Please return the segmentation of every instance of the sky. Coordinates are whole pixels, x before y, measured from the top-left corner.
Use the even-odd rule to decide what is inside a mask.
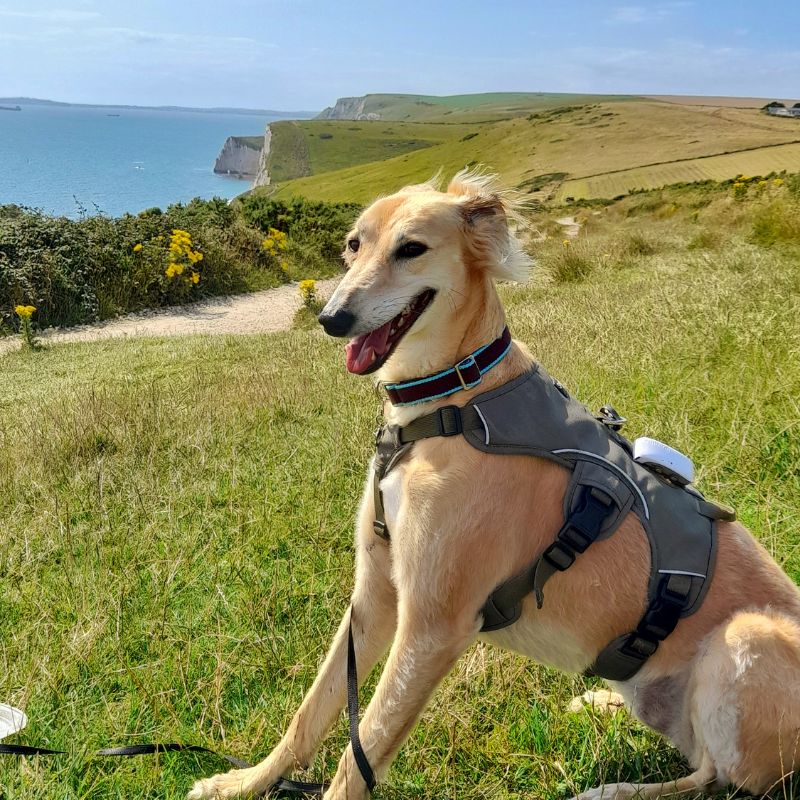
[[[220,106],[314,111],[333,103],[337,97],[377,92],[436,94],[511,91],[728,95],[800,100],[800,2],[793,0],[684,0],[644,2],[529,0],[335,0],[135,0],[0,0],[0,96],[28,96],[74,102],[151,105]]]

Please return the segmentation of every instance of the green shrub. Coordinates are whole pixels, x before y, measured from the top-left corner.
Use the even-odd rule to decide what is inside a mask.
[[[796,204],[782,200],[776,200],[756,210],[753,218],[751,238],[755,243],[764,246],[770,246],[781,243],[793,243],[800,244],[800,209]]]
[[[341,263],[341,254],[344,238],[361,209],[360,205],[349,203],[327,203],[296,198],[289,201],[275,200],[256,194],[243,197],[238,204],[243,220],[249,225],[259,229],[266,234],[270,228],[276,228],[288,234],[290,242],[290,256],[304,264],[303,277],[311,274],[326,275],[339,270]]]

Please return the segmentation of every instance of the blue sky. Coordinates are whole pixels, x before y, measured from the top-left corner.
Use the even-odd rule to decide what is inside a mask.
[[[315,111],[341,96],[383,91],[440,94],[509,90],[731,95],[800,99],[800,2],[796,0],[682,0],[650,2],[502,0],[406,0],[361,2],[309,0],[136,0],[0,0],[0,96],[28,95],[77,102],[112,102],[142,104],[221,105]]]

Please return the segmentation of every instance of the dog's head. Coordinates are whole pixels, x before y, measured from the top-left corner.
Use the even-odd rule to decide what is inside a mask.
[[[491,177],[462,171],[454,177],[445,191],[439,191],[433,182],[407,187],[393,195],[377,200],[362,213],[347,237],[343,255],[348,271],[318,318],[329,335],[352,338],[347,347],[347,369],[354,374],[366,374],[378,370],[393,356],[392,362],[405,362],[414,367],[429,362],[423,352],[464,323],[465,317],[480,313],[480,303],[493,279],[522,280],[531,264],[509,228],[510,204],[492,185]]]

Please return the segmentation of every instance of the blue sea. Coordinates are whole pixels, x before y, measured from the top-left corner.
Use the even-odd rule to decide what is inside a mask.
[[[53,107],[24,104],[20,112],[0,110],[0,204],[13,203],[38,208],[50,213],[77,217],[83,207],[89,214],[102,213],[114,216],[151,207],[187,201],[197,196],[230,198],[250,188],[248,182],[213,174],[215,158],[229,135],[262,135],[271,117],[250,115],[106,108]]]

